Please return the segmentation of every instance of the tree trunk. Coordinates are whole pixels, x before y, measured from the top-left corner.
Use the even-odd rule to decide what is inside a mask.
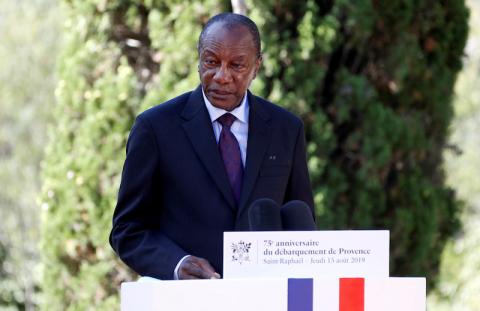
[[[231,2],[233,10],[234,13],[243,15],[247,16],[247,8],[246,4],[244,0],[232,0]]]

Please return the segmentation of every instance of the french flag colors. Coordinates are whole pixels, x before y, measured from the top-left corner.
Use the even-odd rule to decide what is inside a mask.
[[[425,310],[425,295],[426,295],[424,279],[414,279],[420,282],[413,282],[408,278],[367,279],[361,278],[341,278],[336,280],[310,279],[288,279],[288,307],[287,311],[312,311],[316,310],[347,311],[368,311],[379,310],[400,311]]]
[[[333,297],[338,296],[338,308],[336,306],[334,299],[329,299],[322,300],[317,299],[316,303],[320,308],[326,301],[330,300],[330,308],[334,308],[340,311],[365,311],[365,280],[362,278],[340,278],[339,283],[338,295],[334,292],[329,292]],[[314,311],[313,303],[314,301],[313,288],[313,279],[288,279],[288,311]]]
[[[355,311],[426,311],[426,283],[424,278],[331,278],[325,279],[313,278],[298,279],[276,278],[232,279],[210,280],[129,282],[122,284],[121,297],[121,311],[182,311],[187,310],[206,311]]]

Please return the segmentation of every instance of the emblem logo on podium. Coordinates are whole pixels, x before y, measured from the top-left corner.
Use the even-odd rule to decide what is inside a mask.
[[[240,264],[242,264],[246,262],[250,262],[250,256],[251,242],[246,242],[242,240],[239,241],[239,242],[231,244],[232,254],[232,262],[236,262]]]

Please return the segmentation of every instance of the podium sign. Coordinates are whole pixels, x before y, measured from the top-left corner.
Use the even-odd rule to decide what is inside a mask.
[[[256,278],[275,277],[298,278],[325,277],[389,277],[389,231],[383,230],[359,230],[357,231],[286,231],[264,232],[224,232],[224,241],[223,278]]]

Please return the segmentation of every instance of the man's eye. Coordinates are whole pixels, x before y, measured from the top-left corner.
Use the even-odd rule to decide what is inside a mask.
[[[204,60],[204,63],[208,65],[215,65],[216,63],[216,61],[212,59],[208,59]]]
[[[233,68],[238,69],[243,69],[244,67],[244,65],[239,63],[234,63],[232,64]]]

